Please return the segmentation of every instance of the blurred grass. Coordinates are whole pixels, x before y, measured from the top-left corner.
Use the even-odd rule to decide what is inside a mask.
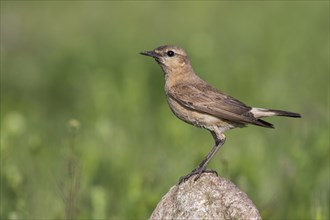
[[[252,127],[227,132],[227,143],[210,165],[222,175],[229,178],[251,197],[265,219],[329,219],[329,1],[294,1],[248,2],[236,1],[180,2],[58,1],[1,1],[1,180],[0,219],[21,219],[25,218],[54,219],[70,217],[99,219],[106,218],[147,218],[161,197],[180,177],[193,169],[213,145],[212,138],[207,132],[182,123],[174,117],[167,106],[163,90],[163,76],[160,69],[154,61],[141,56],[137,53],[167,43],[183,46],[189,54],[195,69],[200,76],[220,89],[253,106],[274,108],[300,112],[303,116],[301,120],[278,118],[269,119],[278,129],[270,130]],[[81,125],[76,135],[72,136],[72,119]]]

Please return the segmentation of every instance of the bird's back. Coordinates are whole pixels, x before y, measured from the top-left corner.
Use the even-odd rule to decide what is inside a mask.
[[[208,84],[203,80],[198,77],[194,77],[194,80],[183,80],[167,89],[167,94],[170,98],[169,103],[172,109],[173,103],[170,102],[176,102],[183,107],[196,112],[200,114],[206,115],[208,117],[212,116],[212,120],[207,120],[203,122],[199,122],[199,124],[205,123],[206,125],[210,122],[214,123],[214,117],[218,120],[220,125],[224,122],[231,124],[235,127],[241,127],[247,124],[253,124],[265,127],[271,127],[273,126],[269,123],[259,119],[256,119],[250,111],[252,108],[246,105],[242,102],[234,98],[223,93],[214,87]],[[175,112],[175,107],[172,111]]]

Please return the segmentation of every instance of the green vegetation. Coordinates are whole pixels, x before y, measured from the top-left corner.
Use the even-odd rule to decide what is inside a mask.
[[[273,1],[269,2],[221,1],[195,2],[108,1],[1,1],[1,162],[0,219],[58,219],[62,218],[103,219],[147,218],[164,193],[183,175],[191,171],[211,148],[214,141],[209,133],[181,122],[172,115],[166,103],[163,88],[163,75],[156,62],[137,53],[164,44],[176,44],[186,49],[198,74],[204,79],[223,91],[251,105],[300,112],[303,119],[275,118],[267,120],[275,124],[276,129],[265,129],[252,126],[227,132],[227,142],[209,165],[221,175],[228,178],[245,191],[258,207],[263,217],[269,219],[329,219],[329,1]]]

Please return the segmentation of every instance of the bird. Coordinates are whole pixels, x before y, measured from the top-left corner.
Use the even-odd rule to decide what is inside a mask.
[[[161,68],[164,74],[165,82],[165,91],[168,104],[174,115],[183,121],[194,126],[208,130],[212,135],[215,142],[215,145],[198,166],[189,173],[179,179],[179,185],[195,175],[195,181],[199,179],[203,172],[217,172],[212,170],[206,170],[207,166],[211,160],[225,142],[226,138],[223,132],[236,128],[244,127],[250,124],[266,128],[274,128],[273,124],[263,120],[261,118],[273,116],[283,116],[297,118],[301,117],[300,113],[288,112],[290,111],[251,107],[236,99],[222,92],[205,81],[198,76],[193,69],[190,59],[184,49],[180,47],[172,45],[162,45],[150,51],[139,52],[140,54],[154,58]]]

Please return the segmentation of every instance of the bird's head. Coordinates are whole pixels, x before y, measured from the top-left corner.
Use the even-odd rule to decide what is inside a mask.
[[[190,67],[190,62],[186,53],[182,48],[175,46],[169,45],[166,45],[155,48],[154,50],[150,51],[141,52],[140,54],[152,57],[158,62],[164,71],[166,73],[187,67],[191,68]]]

